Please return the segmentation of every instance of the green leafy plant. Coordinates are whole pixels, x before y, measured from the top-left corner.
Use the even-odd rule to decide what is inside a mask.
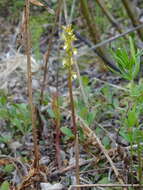
[[[120,76],[121,76],[125,79],[130,80],[128,81],[133,81],[137,76],[140,70],[140,58],[143,53],[143,50],[137,50],[136,52],[132,38],[130,36],[129,40],[130,44],[130,56],[128,53],[126,49],[124,48],[119,48],[114,55],[115,61],[116,61],[116,65],[117,65],[120,71]]]
[[[64,140],[66,141],[72,139],[74,139],[74,135],[71,129],[67,127],[61,127],[60,129],[63,134],[65,135]]]
[[[0,142],[4,143],[8,143],[12,140],[12,136],[8,135],[2,136],[0,134]]]
[[[24,135],[29,132],[31,131],[31,125],[30,114],[29,110],[28,105],[23,103],[19,104],[16,104],[12,102],[9,102],[6,96],[4,95],[3,94],[0,98],[0,119],[5,120],[5,121],[9,127],[12,131],[13,133],[18,132],[19,132]],[[1,140],[5,141],[6,139],[1,137]]]
[[[131,158],[132,178],[133,176],[133,169],[135,166],[133,163],[133,156],[137,154],[138,156],[138,164],[137,168],[138,172],[138,176],[137,176],[139,183],[143,183],[142,173],[143,174],[142,168],[142,164],[141,153],[143,149],[142,149],[141,145],[143,137],[143,132],[141,131],[140,116],[143,112],[142,105],[143,107],[143,100],[142,96],[143,88],[142,82],[135,83],[135,79],[137,76],[140,70],[140,58],[143,53],[143,50],[137,50],[136,52],[132,38],[130,36],[129,40],[130,44],[130,57],[128,54],[126,50],[124,49],[118,49],[114,55],[117,65],[120,71],[120,76],[125,79],[129,81],[128,89],[128,98],[126,102],[126,107],[121,111],[122,119],[122,126],[120,130],[120,134],[124,139],[130,143],[131,147]],[[133,145],[136,144],[137,146],[137,150],[134,150]]]
[[[92,109],[90,112],[88,109],[85,105],[82,99],[83,98],[78,98],[76,102],[75,103],[76,108],[77,110],[77,114],[89,125],[91,125],[93,122],[96,116],[97,110],[96,109]]]
[[[10,174],[14,169],[14,168],[13,164],[7,164],[3,169],[4,172],[8,174]]]
[[[19,131],[23,134],[25,134],[31,131],[31,126],[30,128],[31,123],[30,116],[30,112],[29,112],[27,104],[21,103],[23,104],[14,104],[10,107],[9,111],[11,126],[17,128],[15,129]]]

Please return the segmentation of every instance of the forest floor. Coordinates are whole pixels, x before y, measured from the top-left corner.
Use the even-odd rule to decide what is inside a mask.
[[[75,79],[73,82],[74,96],[76,103],[77,114],[79,129],[81,124],[80,120],[85,122],[81,125],[89,126],[92,134],[87,135],[81,132],[79,147],[80,155],[79,161],[80,165],[80,184],[91,184],[100,183],[104,184],[111,183],[119,183],[114,173],[115,172],[106,157],[93,134],[95,133],[101,141],[119,173],[126,183],[131,183],[130,168],[129,162],[131,160],[129,152],[129,143],[119,135],[119,118],[118,113],[113,109],[117,101],[123,108],[126,102],[120,102],[120,98],[126,93],[119,87],[126,83],[118,76],[106,69],[100,69],[98,60],[90,50],[88,56],[92,56],[91,62],[87,60],[88,64],[80,64],[80,74],[83,80],[85,90],[89,103],[89,109],[85,109],[79,85]],[[28,105],[26,57],[23,53],[18,52],[16,46],[16,27],[7,22],[4,18],[0,17],[0,70],[1,96],[1,107],[3,98],[8,112],[14,112],[10,119],[2,119],[1,115],[0,126],[0,185],[7,180],[13,189],[24,180],[22,176],[27,176],[33,161],[33,145],[31,128],[29,128],[29,119],[24,105]],[[39,107],[39,98],[41,90],[41,86],[43,79],[43,70],[44,66],[42,61],[36,61],[34,57],[32,59],[33,82],[32,80],[34,102],[38,110],[39,125],[42,132],[39,137],[40,157],[40,162],[41,171],[39,178],[32,176],[29,184],[25,184],[25,190],[38,188],[44,190],[44,186],[42,186],[42,182],[46,184],[46,190],[59,189],[67,190],[71,184],[76,184],[75,171],[75,163],[74,144],[70,134],[61,133],[60,149],[61,169],[57,166],[56,144],[55,139],[56,135],[54,119],[52,107],[52,102],[58,86],[58,94],[61,99],[61,127],[71,127],[69,107],[69,97],[67,81],[67,75],[63,74],[62,61],[58,62],[57,51],[57,43],[55,38],[54,46],[50,57],[48,70],[44,104]],[[77,51],[82,52],[81,48],[88,48],[81,42],[77,42]],[[20,114],[25,114],[22,119],[22,122],[28,123],[27,126],[24,124],[16,124],[21,116]],[[41,51],[45,52],[47,40],[41,47]],[[104,188],[87,187],[85,189],[102,189]],[[133,183],[138,183],[135,177]],[[106,190],[110,190],[111,188],[107,186]],[[57,72],[58,74],[58,85],[57,84]],[[114,187],[113,189],[122,189]],[[82,130],[86,129],[83,126]],[[21,127],[26,129],[21,129]]]

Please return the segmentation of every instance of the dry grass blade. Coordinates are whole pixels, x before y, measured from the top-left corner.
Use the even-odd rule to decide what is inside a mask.
[[[66,25],[70,24],[69,21],[68,16],[67,5],[66,0],[63,0],[64,11],[64,15],[66,23]]]
[[[76,60],[75,58],[74,60],[76,69],[77,75],[79,82],[80,89],[83,97],[84,102],[87,108],[89,108],[88,96],[86,94],[84,90],[84,89],[81,78],[80,73],[80,72],[77,61]]]
[[[76,0],[73,0],[71,10],[69,21],[69,23],[71,23],[73,18],[74,12],[75,10]]]

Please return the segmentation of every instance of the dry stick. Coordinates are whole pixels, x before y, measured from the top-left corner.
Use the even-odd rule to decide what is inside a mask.
[[[100,79],[96,77],[94,77],[92,78],[96,80],[94,81],[100,81],[98,82],[103,83],[108,85],[119,90],[126,91],[124,92],[129,92],[129,89],[116,85],[106,81]]]
[[[107,159],[109,162],[118,180],[121,184],[124,184],[124,182],[119,173],[112,160],[108,154],[107,150],[106,150],[102,144],[102,143],[98,137],[97,137],[95,133],[93,133],[93,132],[83,120],[84,119],[81,119],[78,115],[78,118],[81,124],[81,125],[80,127],[84,130],[82,131],[86,131],[86,133],[90,138],[90,136],[94,138],[96,141],[99,147],[104,154]]]
[[[25,22],[26,42],[26,47],[27,61],[27,65],[28,81],[28,87],[29,103],[31,111],[32,128],[33,137],[34,147],[34,160],[33,167],[38,170],[39,168],[39,159],[40,153],[38,143],[37,132],[35,122],[35,114],[33,102],[32,89],[32,81],[31,64],[31,44],[30,31],[29,27],[30,9],[30,4],[29,0],[25,0],[26,7],[25,10]]]
[[[50,176],[50,177],[54,177],[58,175],[62,175],[62,174],[66,173],[66,172],[76,168],[76,164],[72,164],[74,165],[70,165],[65,168],[61,169],[62,170],[58,170],[56,171],[51,173]],[[91,160],[86,160],[81,163],[79,163],[79,166],[83,166],[87,164],[91,163],[95,161],[95,159],[89,159]]]
[[[104,0],[96,0],[96,1],[101,8],[103,12],[107,17],[110,22],[111,22],[113,26],[115,26],[120,33],[124,32],[122,30],[122,28],[118,22],[112,15],[108,10],[105,4]]]
[[[43,102],[44,95],[45,85],[47,77],[48,63],[50,55],[51,50],[53,45],[53,37],[56,30],[56,27],[59,16],[61,10],[62,0],[58,0],[58,7],[57,7],[55,19],[51,34],[50,36],[48,49],[45,55],[45,61],[44,72],[43,83],[42,81],[41,95],[40,104],[44,103]]]
[[[73,188],[80,187],[112,187],[110,188],[115,187],[127,187],[125,188],[132,187],[143,187],[143,185],[135,184],[131,185],[133,184],[85,184],[81,185],[71,185],[68,189],[68,190],[72,190]]]
[[[128,14],[128,15],[130,18],[132,22],[133,26],[136,26],[140,24],[141,22],[139,20],[136,8],[132,2],[131,0],[122,0],[122,2]],[[138,29],[137,31],[138,35],[143,42],[143,29]]]
[[[121,34],[117,35],[106,40],[104,40],[104,41],[92,46],[90,49],[94,49],[93,50],[101,46],[106,45],[106,44],[118,39],[119,38],[124,36],[139,29],[142,28],[143,28],[143,24],[141,24],[137,26],[126,31]],[[75,33],[75,36],[77,34],[78,36],[78,33]]]

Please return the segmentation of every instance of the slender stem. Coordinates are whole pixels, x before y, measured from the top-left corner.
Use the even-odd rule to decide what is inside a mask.
[[[69,91],[70,101],[71,113],[72,117],[72,121],[73,129],[75,137],[75,152],[76,168],[76,184],[79,184],[80,181],[79,176],[79,149],[78,138],[77,129],[76,120],[75,113],[74,104],[72,85],[72,68],[71,59],[73,58],[69,57],[68,76],[68,85]],[[78,188],[77,186],[77,190],[80,190],[79,186]]]
[[[40,153],[38,144],[37,131],[35,123],[36,118],[35,113],[33,102],[32,87],[32,81],[31,64],[31,44],[30,31],[29,27],[30,11],[30,4],[29,0],[27,0],[25,1],[26,5],[25,13],[25,17],[26,25],[25,23],[26,39],[26,47],[27,61],[27,65],[28,81],[28,87],[29,103],[31,111],[32,130],[33,135],[34,149],[34,168],[38,169],[39,167],[39,159]]]
[[[76,184],[80,185],[80,177],[79,172],[80,174],[79,167],[79,145],[78,132],[76,135],[75,149],[76,165]],[[77,187],[77,190],[80,190],[80,187]]]
[[[69,58],[68,74],[68,84],[69,92],[70,100],[70,104],[72,116],[72,125],[74,133],[75,137],[77,133],[76,119],[75,114],[74,104],[72,88],[72,73],[71,62],[71,58]]]
[[[68,86],[70,102],[71,114],[72,122],[72,126],[75,138],[75,151],[76,169],[76,183],[79,184],[79,151],[78,136],[77,131],[76,118],[75,113],[74,100],[73,96],[72,79],[73,73],[72,69],[74,62],[73,56],[75,51],[74,47],[73,49],[73,44],[72,44],[75,39],[75,37],[72,30],[71,25],[67,25],[66,27],[63,27],[64,31],[63,35],[64,43],[64,48],[66,53],[65,56],[65,60],[64,58],[66,68],[68,73]],[[77,186],[77,190],[81,190],[78,188]]]

